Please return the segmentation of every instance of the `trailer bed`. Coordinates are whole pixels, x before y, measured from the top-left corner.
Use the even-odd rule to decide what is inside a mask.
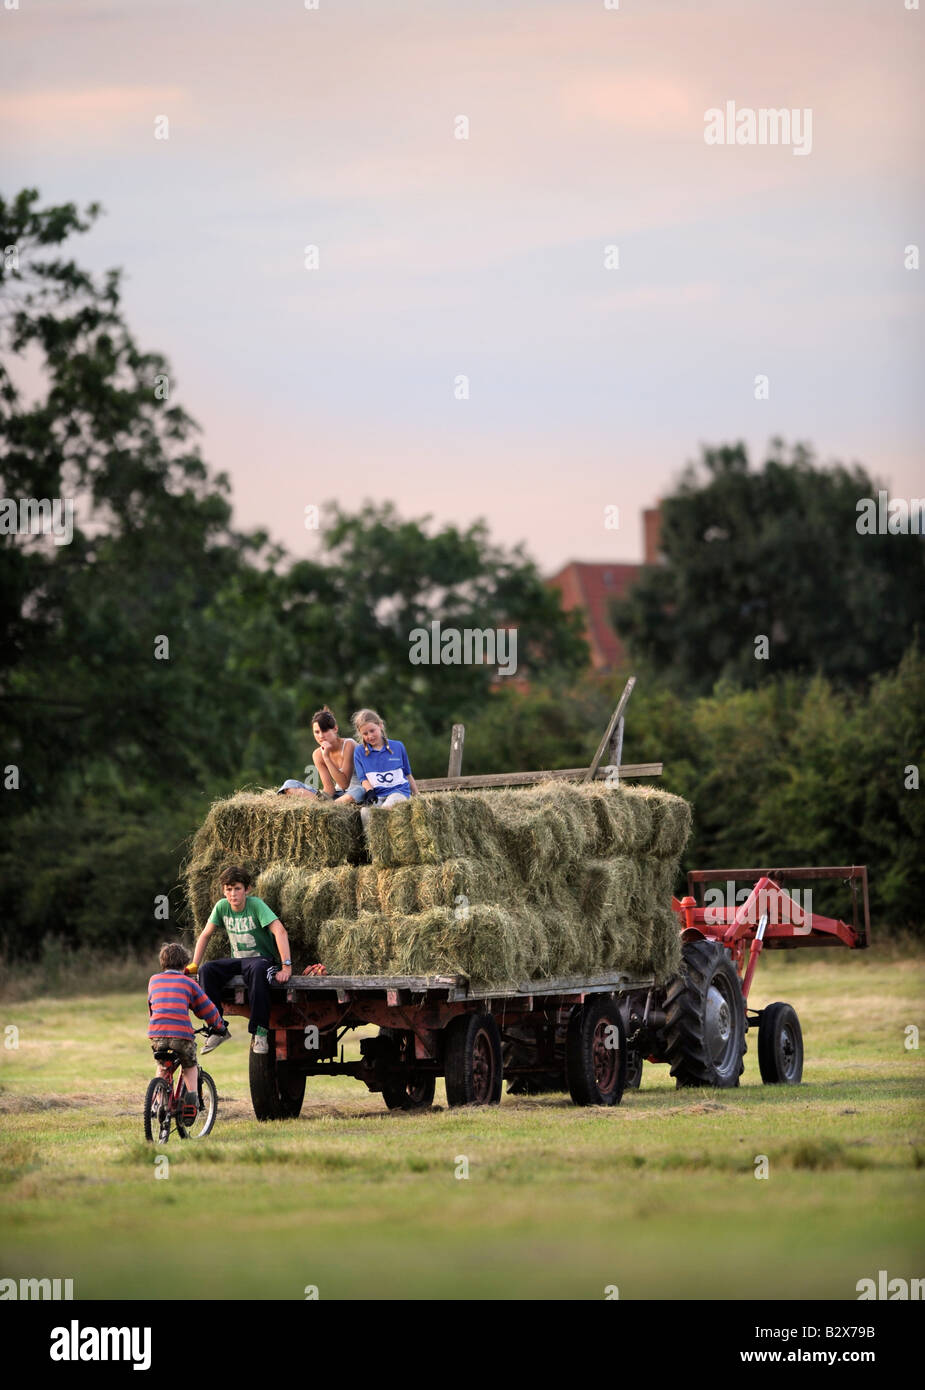
[[[506,986],[472,988],[464,976],[292,976],[285,984],[271,985],[271,992],[278,996],[285,994],[288,1002],[294,1002],[300,997],[334,995],[338,1003],[345,1003],[354,998],[386,996],[386,1003],[392,1005],[437,997],[451,1003],[470,1001],[503,1001],[508,998],[523,1003],[536,998],[574,997],[577,1003],[585,994],[623,992],[653,987],[654,977],[638,977],[618,972],[582,976],[570,976],[520,982]],[[229,990],[242,997],[234,1002],[243,1003],[244,976],[235,976],[229,983]]]

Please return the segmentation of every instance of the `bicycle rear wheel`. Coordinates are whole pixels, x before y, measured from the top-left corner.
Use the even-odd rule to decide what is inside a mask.
[[[155,1077],[149,1082],[144,1103],[144,1128],[146,1141],[166,1142],[169,1136],[170,1118],[169,1112],[170,1090],[167,1081],[160,1077]]]
[[[217,1112],[217,1091],[212,1077],[200,1068],[198,1090],[200,1109],[196,1121],[189,1127],[183,1124],[180,1118],[177,1119],[177,1128],[181,1138],[202,1138],[210,1133],[214,1125]]]

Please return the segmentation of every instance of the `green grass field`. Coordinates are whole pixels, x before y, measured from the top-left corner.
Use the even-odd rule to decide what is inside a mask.
[[[806,1048],[805,1084],[796,1088],[762,1087],[752,1033],[741,1087],[728,1092],[676,1091],[664,1067],[646,1067],[642,1087],[615,1109],[578,1109],[565,1097],[509,1098],[495,1109],[449,1111],[440,1085],[432,1112],[390,1115],[380,1098],[349,1078],[310,1082],[300,1120],[258,1125],[249,1104],[245,1024],[232,1021],[233,1039],[208,1059],[221,1096],[216,1128],[206,1140],[157,1148],[143,1142],[142,1101],[151,1066],[143,995],[50,999],[0,1004],[0,1036],[19,1045],[0,1047],[0,1277],[72,1277],[76,1299],[203,1297],[301,1299],[315,1285],[321,1298],[600,1298],[615,1284],[621,1298],[856,1298],[856,1282],[882,1269],[906,1279],[925,1275],[923,1248],[925,1168],[922,1050],[905,1047],[908,1025],[923,1029],[925,956],[877,947],[866,954],[808,953],[763,958],[751,1004],[789,1000],[801,1014]],[[768,1179],[754,1177],[757,1155],[768,1158]],[[169,1158],[168,1177],[157,1178],[156,1156]]]

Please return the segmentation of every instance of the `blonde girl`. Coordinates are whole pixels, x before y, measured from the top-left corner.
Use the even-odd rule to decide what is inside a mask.
[[[406,748],[401,742],[387,737],[384,722],[376,711],[366,708],[355,712],[352,721],[358,740],[353,757],[354,769],[364,791],[373,795],[377,806],[389,806],[397,804],[419,791],[412,775]]]

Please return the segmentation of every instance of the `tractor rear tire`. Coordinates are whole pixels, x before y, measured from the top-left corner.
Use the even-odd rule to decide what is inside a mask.
[[[611,1106],[620,1103],[625,1086],[626,1066],[625,1030],[622,1016],[616,1002],[607,996],[600,996],[574,1008],[569,1020],[566,1050],[566,1075],[572,1100],[577,1105]]]
[[[682,945],[682,971],[669,983],[665,1000],[666,1023],[663,1032],[666,1059],[678,1087],[730,1088],[737,1086],[744,1067],[743,1057],[747,1049],[745,1009],[740,981],[729,955],[719,943],[698,939]]]
[[[296,1070],[291,1063],[276,1060],[275,1041],[271,1032],[268,1039],[269,1049],[267,1053],[259,1054],[251,1050],[249,1054],[249,1078],[251,1097],[255,1116],[258,1121],[273,1121],[297,1118],[301,1111],[306,1085],[306,1072]]]
[[[496,1022],[491,1014],[465,1013],[453,1018],[445,1030],[444,1065],[447,1102],[449,1106],[498,1104],[501,1098],[503,1075],[502,1049],[500,1035]]]
[[[758,1034],[758,1056],[760,1073],[764,1084],[801,1084],[804,1053],[801,1027],[795,1010],[788,1004],[776,1001],[763,1009],[760,1016]]]

